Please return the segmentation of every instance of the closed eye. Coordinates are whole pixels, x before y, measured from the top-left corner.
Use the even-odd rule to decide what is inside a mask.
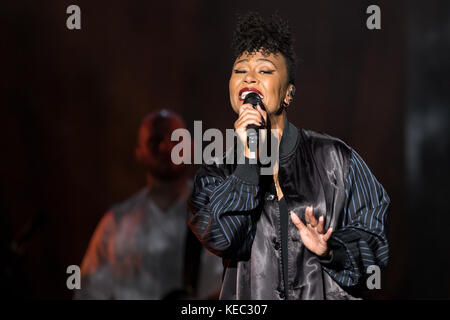
[[[276,71],[274,70],[262,70],[258,72],[261,74],[272,74]],[[236,74],[242,74],[247,72],[244,70],[235,69],[234,72]]]

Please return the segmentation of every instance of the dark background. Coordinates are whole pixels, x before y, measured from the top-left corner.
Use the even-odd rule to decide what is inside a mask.
[[[232,61],[230,41],[236,20],[234,14],[252,9],[268,15],[276,10],[289,20],[295,36],[297,55],[304,61],[298,69],[297,96],[288,113],[289,118],[296,126],[323,132],[339,137],[357,150],[389,193],[392,203],[389,215],[390,264],[382,275],[382,290],[373,293],[373,298],[450,298],[450,229],[449,134],[450,92],[450,1],[440,1],[237,1],[76,1],[3,1],[0,6],[1,18],[1,176],[0,185],[2,296],[47,299],[68,299],[73,295],[66,287],[66,266],[80,263],[91,235],[101,217],[110,206],[130,196],[145,183],[144,175],[134,161],[133,153],[136,131],[142,117],[154,109],[169,108],[182,114],[192,133],[193,120],[203,120],[203,128],[232,128],[235,117],[229,104],[228,83]],[[68,30],[66,9],[71,3],[81,7],[81,30]],[[372,3],[381,7],[381,30],[368,30],[366,9]],[[12,242],[20,244],[12,254]]]

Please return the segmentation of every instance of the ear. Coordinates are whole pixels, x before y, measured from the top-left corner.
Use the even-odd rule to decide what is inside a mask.
[[[292,102],[295,95],[295,90],[296,90],[294,85],[290,84],[289,85],[286,91],[284,102],[286,105],[287,106]]]

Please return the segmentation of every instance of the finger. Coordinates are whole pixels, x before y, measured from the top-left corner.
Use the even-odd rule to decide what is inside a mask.
[[[312,206],[308,206],[305,211],[305,219],[307,223],[313,225],[311,226],[316,227],[317,225],[317,221],[314,216],[313,212],[313,208]]]
[[[319,221],[317,225],[317,231],[321,234],[325,233],[324,232],[324,218],[325,217],[321,216],[319,217]]]
[[[249,119],[244,121],[240,124],[239,128],[243,130],[247,130],[247,127],[252,124],[256,125],[254,126],[259,126],[259,121],[254,119]]]
[[[304,214],[306,224],[310,224],[309,208],[309,207],[310,206],[306,207],[305,212],[305,216]]]
[[[256,110],[256,109],[252,104],[248,103],[247,104],[243,104],[244,110]]]
[[[261,115],[266,123],[267,123],[267,113],[262,109],[260,105],[257,105],[257,110]]]
[[[303,231],[301,230],[306,229],[306,227],[300,219],[297,214],[292,211],[290,213],[291,219],[294,224],[298,229],[299,231]]]
[[[251,107],[247,107],[247,108],[242,109],[242,111],[239,115],[239,118],[243,118],[241,117],[248,115],[253,115],[262,119],[263,118],[259,111]]]
[[[235,129],[240,129],[238,128],[246,129],[247,125],[251,123],[250,122],[258,126],[259,126],[260,120],[260,119],[252,115],[244,115],[243,117],[238,119],[235,123]]]
[[[255,124],[253,125],[259,126],[260,124],[261,123],[257,120],[252,118],[246,120],[241,123],[241,128],[246,129],[247,129],[247,127],[251,124]]]
[[[264,112],[259,106],[259,110],[261,110],[262,111],[258,111],[258,105],[254,106],[251,104],[243,104],[240,109],[242,109],[243,112],[252,111],[253,111],[257,113],[262,115],[263,111]]]
[[[263,120],[262,119],[261,115],[255,110],[251,111],[253,112],[247,111],[249,112],[245,111],[240,117],[240,119],[244,120],[246,119],[253,118],[259,121]]]
[[[243,110],[242,114],[240,115],[241,117],[245,115],[252,115],[259,118],[262,122],[264,118],[263,116],[257,109],[253,109],[251,106],[250,108]]]
[[[238,111],[239,115],[240,117],[245,108],[245,105],[241,105],[239,109],[239,113]]]
[[[313,206],[308,207],[310,208],[309,212],[310,216],[310,220],[313,227],[316,227],[318,224],[318,222],[314,215],[313,208]]]
[[[246,104],[241,105],[241,107],[239,109],[239,117],[245,110],[249,109],[253,109],[253,105],[248,103]]]
[[[333,231],[332,227],[331,229],[330,227],[327,232],[323,237],[323,240],[327,242],[331,236]]]

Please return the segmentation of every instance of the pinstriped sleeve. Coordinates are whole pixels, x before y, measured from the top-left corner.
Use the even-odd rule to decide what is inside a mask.
[[[206,248],[217,255],[225,257],[245,255],[249,252],[253,239],[251,212],[260,204],[257,194],[259,188],[257,183],[259,174],[256,165],[238,165],[235,173],[225,178],[215,175],[196,174],[193,191],[189,201],[191,210],[193,214],[189,220],[189,226],[195,235]]]
[[[340,284],[344,286],[354,286],[361,282],[366,276],[367,267],[371,265],[377,265],[382,268],[387,265],[389,253],[386,230],[387,214],[390,202],[388,195],[381,184],[377,180],[361,157],[353,149],[348,173],[345,182],[345,193],[346,197],[344,209],[345,217],[343,224],[338,230],[334,231],[330,240],[330,245],[333,250],[333,257],[327,262],[322,261],[325,270]]]

